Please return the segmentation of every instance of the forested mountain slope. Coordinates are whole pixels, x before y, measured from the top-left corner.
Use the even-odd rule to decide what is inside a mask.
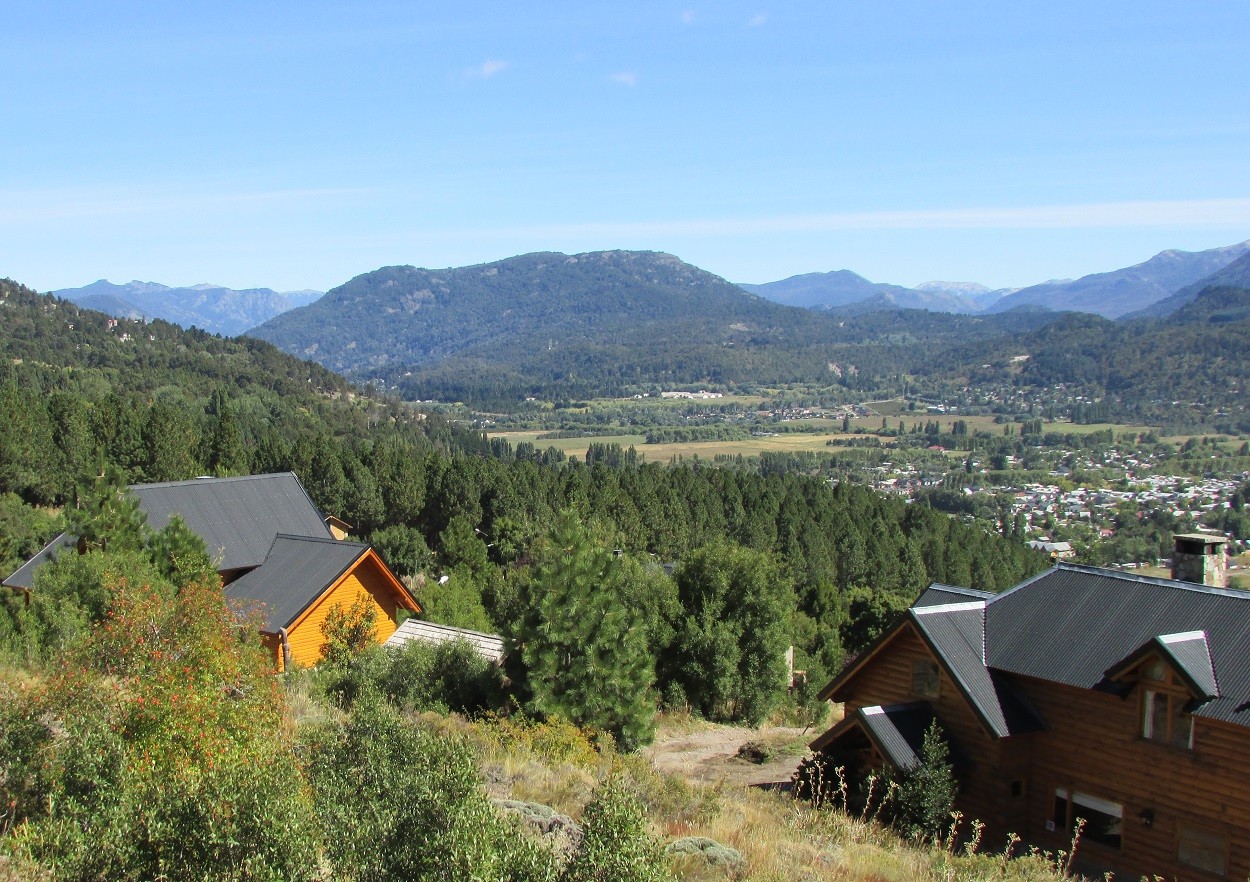
[[[663,253],[615,251],[570,256],[550,253],[530,254],[484,265],[443,270],[390,267],[362,275],[335,289],[315,304],[281,315],[251,332],[298,356],[310,358],[355,378],[380,378],[407,398],[505,402],[529,395],[610,395],[663,384],[804,382],[870,388],[874,377],[909,369],[927,347],[996,336],[1051,319],[1015,314],[985,318],[907,311],[843,317],[778,305],[747,293],[727,281]]]
[[[1082,408],[1088,421],[1115,419],[1159,425],[1175,420],[1179,413],[1192,412],[1196,418],[1250,431],[1247,391],[1250,387],[1250,361],[1244,356],[1245,341],[1250,338],[1250,287],[1209,287],[1166,319],[1143,319],[1115,322],[1094,315],[1068,314],[1044,328],[1020,336],[954,349],[933,360],[929,376],[985,387],[1043,394],[1062,385],[1069,396],[1082,395],[1089,404]]]

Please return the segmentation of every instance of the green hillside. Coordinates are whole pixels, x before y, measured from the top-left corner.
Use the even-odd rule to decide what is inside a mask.
[[[980,389],[1007,389],[1042,400],[1060,390],[1066,399],[1082,398],[1088,403],[1072,408],[1079,419],[1090,421],[1113,419],[1164,426],[1186,420],[1226,426],[1233,431],[1250,431],[1245,391],[1250,387],[1250,362],[1244,356],[1245,341],[1250,337],[1250,288],[1225,286],[1207,288],[1168,318],[1116,322],[1088,314],[1066,314],[1050,325],[1019,336],[957,348],[935,356],[925,373],[931,379],[969,383]]]
[[[996,336],[1053,319],[1017,313],[986,318],[903,311],[854,316],[833,316],[771,303],[665,253],[613,251],[570,256],[552,253],[529,254],[479,266],[441,270],[389,267],[354,278],[311,305],[279,316],[251,332],[293,354],[312,359],[355,378],[380,379],[406,398],[503,403],[529,395],[574,396],[612,395],[661,385],[805,383],[870,389],[879,377],[910,369],[931,346]]]

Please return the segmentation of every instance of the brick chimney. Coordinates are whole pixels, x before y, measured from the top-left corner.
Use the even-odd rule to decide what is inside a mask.
[[[1172,579],[1221,588],[1226,586],[1227,563],[1225,553],[1226,537],[1206,534],[1178,534],[1174,536],[1175,546],[1172,561]]]

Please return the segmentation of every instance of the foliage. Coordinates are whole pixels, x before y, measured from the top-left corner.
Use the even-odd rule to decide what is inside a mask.
[[[357,656],[376,644],[374,634],[377,621],[376,607],[368,596],[363,594],[354,599],[349,608],[337,603],[329,610],[321,628],[324,641],[321,646],[321,656],[325,664],[332,667],[345,667]]]
[[[757,726],[782,699],[788,686],[785,656],[790,643],[789,626],[795,603],[793,586],[769,555],[724,543],[714,543],[691,553],[678,569],[675,578],[685,615],[666,663],[690,703],[707,718],[741,720]]]
[[[655,701],[650,692],[655,676],[647,634],[618,560],[607,550],[595,544],[574,512],[564,512],[550,534],[536,566],[530,591],[531,611],[518,637],[533,709],[541,714],[559,716],[609,732],[626,751],[652,740]]]
[[[893,823],[902,832],[914,838],[922,838],[939,841],[951,824],[951,814],[957,790],[945,735],[935,720],[926,731],[917,762],[910,767],[894,774],[897,789],[888,810]]]
[[[481,790],[473,758],[462,745],[415,727],[379,702],[366,700],[357,704],[346,723],[326,723],[304,734],[303,749],[308,758],[308,774],[328,862],[336,880],[408,879],[415,880],[460,880],[555,879],[554,857],[499,818]]]
[[[620,781],[609,778],[598,787],[582,818],[583,839],[560,878],[560,882],[659,882],[670,879],[660,848],[647,831],[645,813],[639,800],[621,785]]]
[[[98,551],[74,560],[114,559],[84,570],[100,580],[107,602],[102,619],[63,652],[53,673],[33,688],[10,692],[0,704],[0,797],[20,819],[4,847],[51,870],[56,879],[114,878],[119,879],[305,879],[316,869],[311,807],[298,784],[300,774],[281,732],[282,705],[248,625],[244,642],[216,584],[190,583],[179,590],[158,576],[134,582],[121,572],[142,570],[141,559]]]
[[[7,575],[13,572],[26,560],[32,556],[57,533],[57,519],[46,511],[25,505],[19,497],[12,493],[0,493],[0,573]]]
[[[505,703],[502,673],[498,667],[485,659],[464,641],[453,641],[433,646],[412,640],[400,648],[381,647],[374,645],[350,657],[344,665],[322,665],[325,690],[341,704],[350,705],[363,696],[379,696],[403,711],[437,711],[476,714],[501,707]]]

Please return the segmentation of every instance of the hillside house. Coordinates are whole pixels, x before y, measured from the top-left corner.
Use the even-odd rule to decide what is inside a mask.
[[[358,598],[366,598],[376,613],[375,639],[382,644],[397,630],[399,609],[416,614],[421,608],[370,545],[345,540],[345,523],[320,513],[293,473],[206,479],[130,486],[153,529],[161,529],[175,513],[204,541],[222,579],[227,598],[260,618],[262,639],[279,671],[291,665],[310,666],[321,660],[321,626],[334,606],[350,607]],[[31,591],[38,566],[56,555],[74,550],[74,538],[62,533],[2,583],[5,587]]]
[[[1177,537],[1179,579],[1157,579],[1064,563],[999,595],[933,584],[889,631],[844,669],[820,694],[845,706],[844,719],[812,742],[812,748],[851,768],[906,767],[915,762],[928,721],[936,719],[950,743],[960,789],[957,808],[987,824],[985,847],[998,849],[1011,831],[1052,852],[1068,846],[1078,817],[1086,822],[1076,854],[1077,871],[1178,879],[1247,878],[1250,869],[1250,593],[1222,588],[1223,541],[1220,537]]]

